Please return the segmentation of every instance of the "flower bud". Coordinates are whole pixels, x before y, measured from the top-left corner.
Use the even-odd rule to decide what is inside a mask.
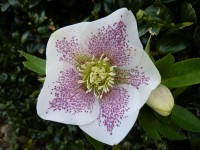
[[[168,116],[171,112],[174,106],[174,99],[170,90],[165,86],[161,84],[157,87],[157,88],[153,90],[146,103],[147,105],[151,107],[154,111],[163,116]]]
[[[142,18],[145,13],[146,12],[141,10],[141,9],[136,13],[136,17],[138,21],[139,20],[142,19]]]

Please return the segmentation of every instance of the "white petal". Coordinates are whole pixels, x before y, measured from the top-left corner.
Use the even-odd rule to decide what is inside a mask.
[[[132,58],[130,56],[130,52],[132,48],[128,46],[133,44],[134,49],[139,47],[140,49],[144,49],[143,48],[138,35],[137,24],[135,18],[132,13],[132,12],[127,10],[126,8],[123,8],[116,11],[110,15],[106,17],[90,23],[82,34],[83,43],[84,49],[90,53],[92,55],[101,57],[100,56],[103,54],[107,55],[112,61],[114,65],[118,66],[122,66],[129,65]]]
[[[124,139],[124,138],[128,133],[133,126],[137,118],[139,111],[140,100],[139,95],[137,90],[129,85],[123,85],[113,88],[111,92],[101,100],[100,105],[100,112],[99,116],[96,121],[86,125],[81,125],[80,128],[89,135],[95,139],[104,143],[111,145],[117,144]]]
[[[137,69],[141,71],[144,75],[145,77],[149,78],[148,82],[145,83],[147,84],[141,84],[138,88],[138,90],[140,94],[140,106],[142,107],[146,102],[151,93],[151,91],[155,89],[160,83],[161,81],[161,77],[159,72],[153,63],[150,59],[146,52],[144,52],[141,58],[140,62],[137,66]]]
[[[145,54],[146,52],[144,50],[137,47],[133,45],[129,44],[130,56],[129,56],[130,58],[126,65],[122,66],[119,67],[122,69],[128,69],[135,68],[140,63],[141,59],[143,59],[142,57],[144,52]]]
[[[40,117],[44,119],[62,123],[69,124],[81,125],[89,123],[93,121],[98,117],[99,111],[99,103],[91,93],[86,94],[84,90],[79,87],[78,80],[78,75],[73,67],[65,63],[58,62],[50,67],[43,87],[38,98],[37,105],[37,112]]]
[[[132,58],[129,65],[121,67],[119,68],[122,69],[124,73],[125,72],[126,72],[124,76],[123,77],[123,73],[122,74],[118,73],[117,76],[119,79],[122,78],[127,78],[126,83],[131,85],[137,88],[140,94],[140,103],[141,101],[140,107],[142,107],[147,100],[150,95],[151,91],[155,89],[160,83],[161,81],[161,77],[158,70],[157,69],[146,52],[132,45],[131,53],[131,58]],[[129,75],[128,77],[126,76]]]
[[[64,27],[57,30],[53,33],[49,39],[47,46],[46,52],[47,58],[47,64],[46,66],[47,72],[53,63],[54,64],[56,61],[60,61],[64,62],[67,61],[68,63],[72,63],[73,59],[73,54],[78,53],[76,52],[81,53],[82,48],[81,50],[80,40],[81,42],[80,36],[82,32],[87,26],[90,23],[86,22],[82,22],[84,23],[80,23]]]
[[[125,15],[127,16],[122,17],[122,22],[123,20],[126,24],[127,28],[128,37],[127,37],[130,42],[129,44],[131,44],[138,48],[143,49],[142,43],[141,42],[139,38],[139,36],[137,24],[136,20],[132,12],[131,11],[127,11],[129,12]]]

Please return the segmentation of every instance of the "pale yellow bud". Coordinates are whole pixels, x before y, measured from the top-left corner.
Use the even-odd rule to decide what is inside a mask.
[[[174,106],[174,99],[170,90],[165,86],[161,84],[154,90],[153,90],[151,94],[146,103],[147,105],[151,107],[154,111],[163,116],[168,116],[171,112]]]

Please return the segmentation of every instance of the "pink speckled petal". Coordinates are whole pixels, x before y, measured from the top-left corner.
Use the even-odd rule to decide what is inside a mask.
[[[68,26],[61,28],[53,33],[49,39],[47,46],[46,52],[47,58],[46,72],[48,72],[49,68],[56,62],[58,61],[63,62],[67,62],[71,64],[73,64],[74,59],[73,59],[75,54],[78,53],[80,53],[79,54],[83,52],[80,44],[81,42],[80,36],[83,31],[87,26],[90,23],[86,22],[82,22],[84,23],[80,23]]]
[[[81,129],[89,135],[95,139],[104,143],[111,145],[118,144],[128,133],[134,124],[138,115],[139,111],[140,100],[138,91],[134,88],[129,85],[121,85],[116,87],[111,91],[111,92],[100,101],[100,113],[96,121],[93,122],[89,124],[80,126]]]
[[[90,53],[90,54],[95,56],[97,57],[102,55],[103,52],[106,55],[112,60],[112,64],[118,66],[129,66],[133,60],[136,64],[138,62],[138,58],[136,58],[132,57],[131,51],[134,50],[133,51],[138,48],[142,49],[143,48],[141,43],[139,39],[136,20],[131,11],[129,11],[125,8],[123,8],[116,11],[110,15],[106,17],[90,23],[82,34],[81,38],[82,38],[84,49]],[[130,45],[134,45],[132,47],[128,46]]]
[[[140,96],[140,107],[142,107],[146,102],[152,91],[153,90],[159,85],[161,81],[161,77],[159,72],[153,63],[150,59],[146,52],[144,52],[139,63],[135,69],[137,69],[140,73],[140,79],[142,80],[138,80],[140,83],[138,86],[136,81],[135,83],[137,84],[133,85],[135,84],[131,84],[138,89]],[[134,77],[133,76],[132,81],[133,81],[134,81]]]
[[[37,112],[40,117],[46,120],[49,120],[67,124],[82,125],[87,124],[95,120],[98,116],[100,109],[98,100],[90,93],[86,94],[84,90],[80,88],[77,82],[79,78],[76,71],[71,65],[64,63],[58,62],[53,65],[49,70],[43,87],[38,98],[37,105]]]
[[[142,107],[147,100],[152,90],[153,90],[159,85],[161,81],[161,77],[158,70],[157,69],[146,52],[139,48],[133,46],[135,45],[129,45],[129,46],[131,50],[131,58],[133,58],[130,62],[131,64],[129,65],[120,67],[120,69],[124,70],[124,72],[129,75],[127,79],[126,83],[131,85],[137,88],[140,94],[140,107]],[[119,75],[118,76],[122,78],[124,77],[120,75]]]
[[[129,42],[129,44],[134,45],[134,46],[139,48],[142,49],[143,49],[142,43],[141,42],[139,38],[139,36],[137,24],[136,20],[132,12],[130,11],[129,11],[123,15],[125,16],[123,18],[122,16],[122,21],[125,22],[126,26],[126,29],[128,34],[127,39]]]

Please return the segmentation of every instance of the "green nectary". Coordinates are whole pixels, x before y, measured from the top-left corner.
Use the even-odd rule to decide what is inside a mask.
[[[100,58],[95,58],[94,56],[86,61],[86,62],[82,64],[78,67],[79,75],[81,78],[82,79],[78,81],[79,84],[83,84],[86,88],[87,89],[86,93],[91,92],[93,92],[96,97],[100,99],[102,98],[103,94],[109,92],[115,83],[115,77],[116,75],[115,70],[116,66],[112,66],[109,61],[109,58],[105,56],[102,54]]]

